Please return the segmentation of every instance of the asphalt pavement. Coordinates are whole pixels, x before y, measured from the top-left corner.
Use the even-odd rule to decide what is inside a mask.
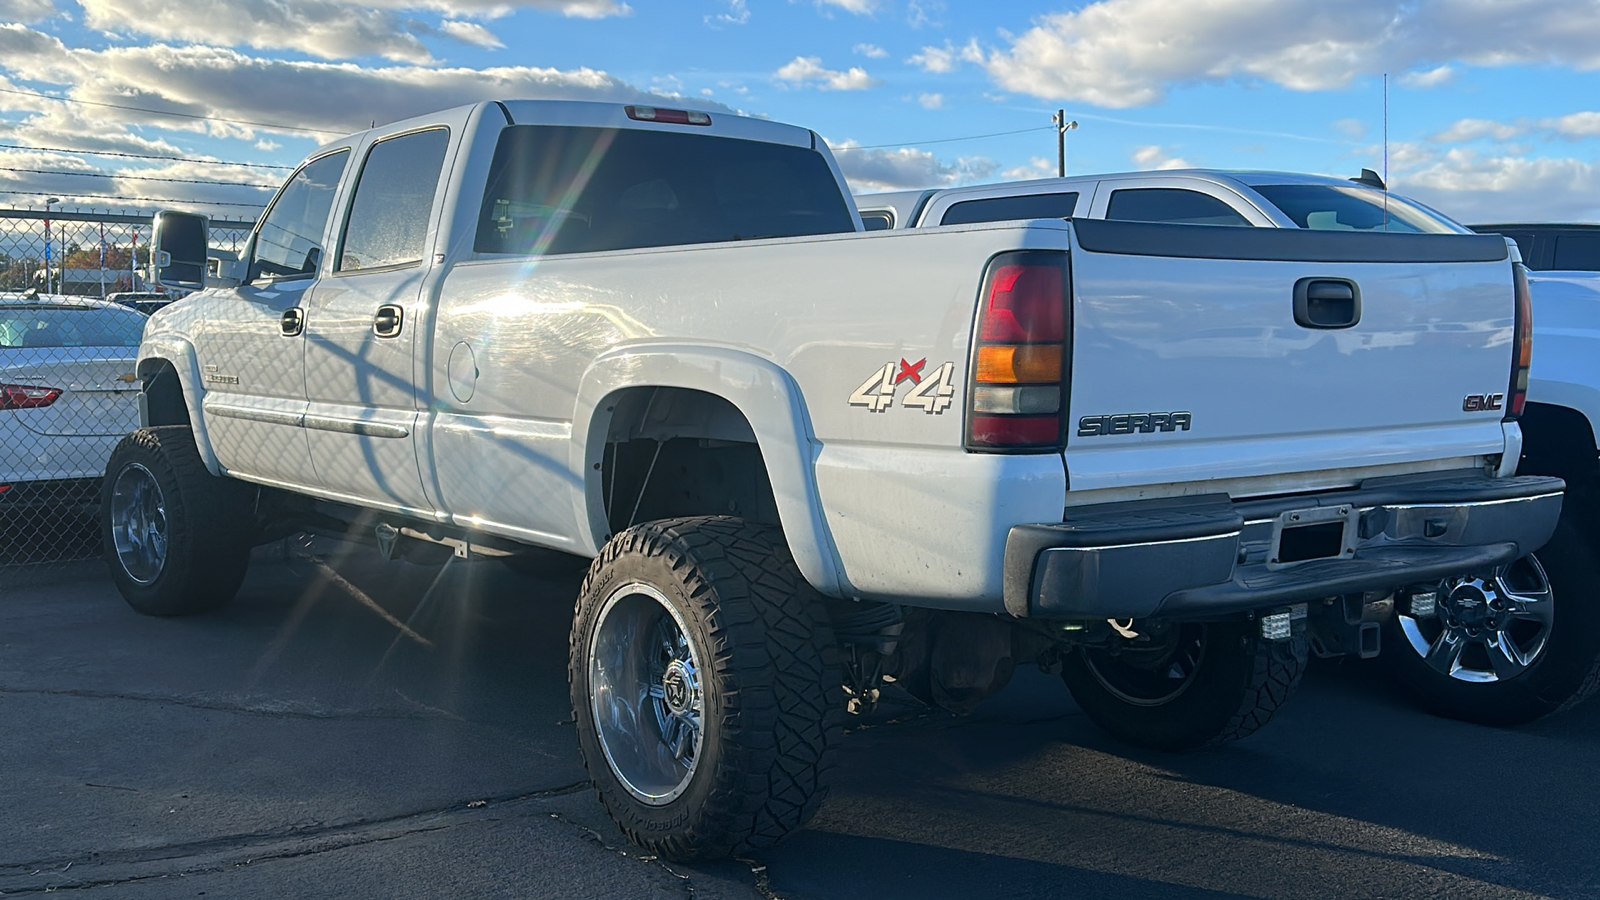
[[[1258,735],[1215,751],[1177,756],[1130,749],[1103,735],[1080,714],[1057,679],[1029,671],[974,715],[959,719],[893,696],[873,716],[850,721],[833,793],[808,828],[759,858],[696,866],[663,863],[632,848],[609,822],[588,785],[577,751],[565,679],[567,633],[577,578],[530,580],[491,562],[454,562],[447,570],[381,561],[369,550],[319,540],[263,548],[238,599],[221,613],[182,619],[143,618],[124,605],[97,561],[0,568],[0,897],[84,893],[103,898],[252,897],[558,897],[831,900],[943,897],[1600,897],[1600,702],[1519,730],[1496,730],[1430,718],[1391,699],[1371,665],[1317,665],[1281,716]]]

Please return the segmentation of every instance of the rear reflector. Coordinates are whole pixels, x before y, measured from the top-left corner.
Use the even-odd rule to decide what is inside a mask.
[[[669,109],[645,106],[627,106],[625,111],[630,118],[639,121],[648,121],[669,124],[704,126],[711,126],[711,116],[706,112]]]
[[[0,494],[4,494],[8,492],[12,489],[12,485],[0,485]]]
[[[1040,447],[1059,443],[1062,431],[1061,418],[1055,416],[973,415],[970,440],[974,446],[994,448],[1019,447]]]
[[[0,410],[16,410],[48,407],[62,396],[63,390],[30,385],[0,384]]]

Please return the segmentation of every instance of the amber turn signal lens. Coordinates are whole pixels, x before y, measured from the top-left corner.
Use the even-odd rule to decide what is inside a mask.
[[[1003,345],[979,347],[976,379],[978,383],[1003,384],[1043,384],[1060,382],[1062,377],[1062,348],[1058,345]]]

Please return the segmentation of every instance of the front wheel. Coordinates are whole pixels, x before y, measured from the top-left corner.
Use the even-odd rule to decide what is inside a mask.
[[[1256,621],[1235,622],[1133,622],[1104,646],[1077,648],[1064,658],[1062,676],[1077,703],[1091,720],[1117,738],[1136,745],[1163,750],[1193,750],[1247,736],[1266,724],[1297,687],[1308,656],[1303,635],[1277,642],[1261,639]]]
[[[1593,692],[1600,681],[1600,571],[1581,534],[1565,520],[1544,549],[1487,574],[1450,578],[1437,587],[1432,610],[1414,610],[1403,600],[1385,630],[1382,659],[1397,691],[1412,703],[1437,715],[1485,725],[1507,726],[1525,723],[1576,704]]]
[[[242,582],[249,560],[249,488],[241,483],[211,475],[204,466],[189,429],[183,425],[139,429],[121,440],[111,455],[102,487],[101,520],[105,552],[112,579],[127,602],[140,613],[162,616],[192,614],[216,609],[231,600]]]
[[[573,625],[569,675],[580,750],[602,803],[630,840],[656,855],[679,860],[709,859],[766,847],[801,827],[822,802],[842,725],[842,694],[837,655],[822,599],[800,578],[779,531],[722,516],[652,522],[629,529],[608,543],[583,584]]]

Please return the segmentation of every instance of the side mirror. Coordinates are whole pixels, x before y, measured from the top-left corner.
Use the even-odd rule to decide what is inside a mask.
[[[168,288],[187,291],[197,291],[204,288],[207,268],[208,220],[205,216],[162,210],[155,215],[151,252],[151,281]]]

